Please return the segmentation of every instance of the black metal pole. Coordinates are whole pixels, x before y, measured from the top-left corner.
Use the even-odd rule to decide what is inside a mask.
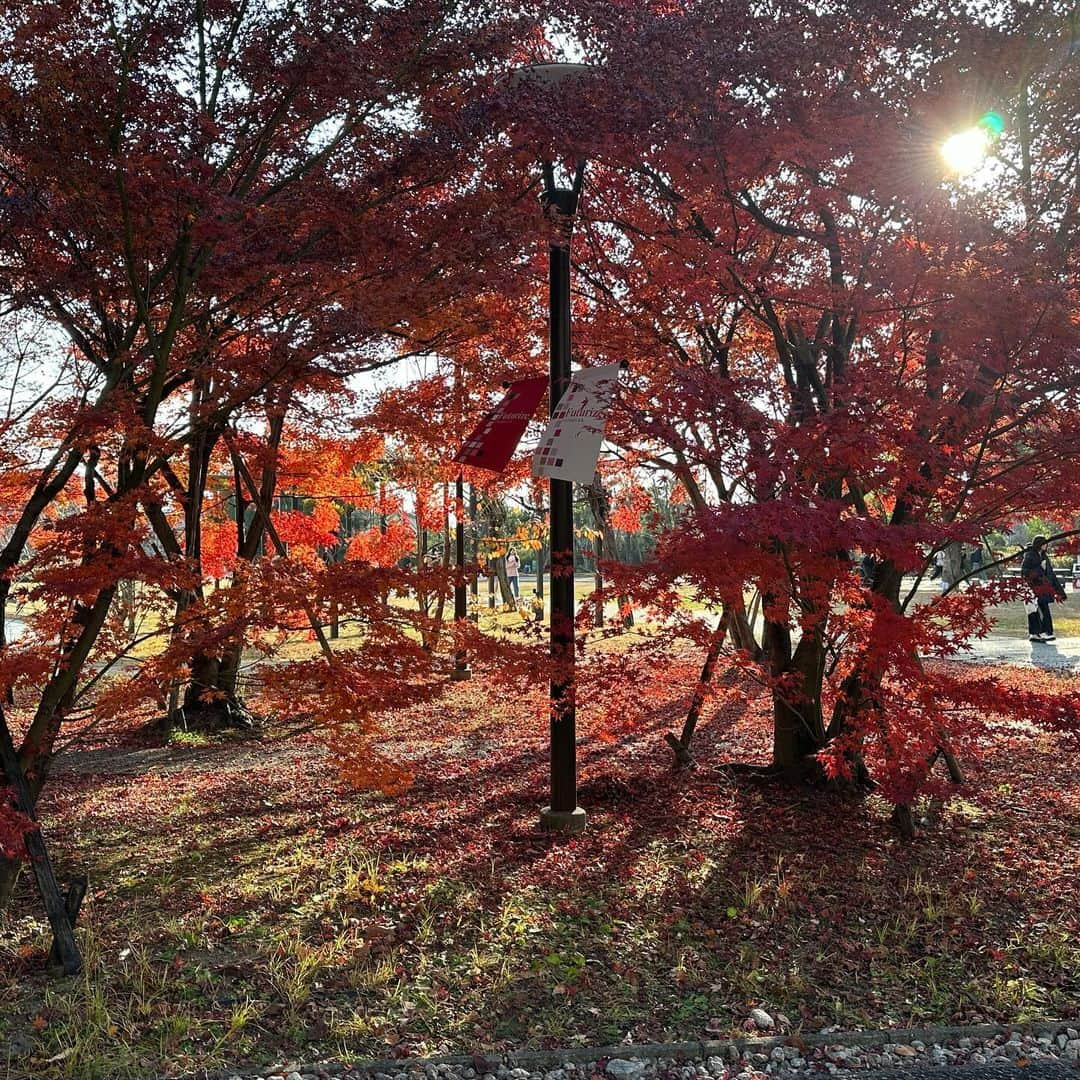
[[[469,507],[469,516],[471,540],[471,555],[474,568],[470,582],[470,592],[472,599],[473,609],[470,619],[476,624],[479,620],[479,592],[478,585],[479,573],[476,568],[479,562],[477,525],[478,500],[475,485],[470,484]]]
[[[602,594],[603,584],[603,577],[601,565],[603,557],[603,541],[602,536],[596,536],[594,543],[594,586],[598,594]],[[604,624],[603,602],[601,598],[597,604],[594,615],[594,628],[602,628]]]
[[[542,601],[544,597],[544,582],[545,564],[547,560],[547,545],[541,539],[541,545],[538,552],[537,563],[537,581],[536,592]]]
[[[455,525],[456,571],[454,617],[459,628],[467,616],[467,606],[466,585],[464,573],[465,559],[464,519],[464,487],[462,474],[459,472],[456,479],[455,492]],[[464,650],[458,649],[455,654],[455,662],[452,674],[453,681],[467,681],[471,676]]]
[[[550,831],[578,832],[585,827],[585,812],[577,804],[576,775],[576,727],[575,704],[573,484],[569,481],[552,479],[550,483],[550,552],[551,574],[550,654],[555,666],[550,686],[550,805],[541,812],[541,827]],[[565,235],[556,235],[549,245],[550,410],[553,414],[571,378],[570,303],[570,263],[569,228],[580,188],[580,174],[573,190],[550,188],[544,193],[550,210],[556,211],[565,227]]]

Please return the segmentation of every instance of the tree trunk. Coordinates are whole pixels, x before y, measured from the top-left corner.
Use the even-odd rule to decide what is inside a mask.
[[[516,606],[516,600],[511,589],[505,563],[505,556],[501,555],[493,559],[494,575],[498,582],[503,604],[507,606]]]
[[[869,670],[856,664],[855,668],[844,678],[826,733],[827,742],[857,729],[859,715],[876,703],[885,672],[880,668]],[[899,594],[902,582],[902,573],[889,561],[884,561],[875,566],[871,587],[874,592],[885,598],[896,613],[900,612]],[[870,780],[860,751],[857,747],[851,754],[851,764],[855,781],[865,784]]]
[[[603,538],[598,536],[595,540],[594,557],[594,588],[599,598],[596,603],[594,614],[594,627],[601,630],[604,625],[604,605],[602,597],[603,585],[602,561],[604,557],[603,550]]]
[[[753,660],[759,661],[763,660],[764,652],[762,646],[758,643],[753,630],[754,617],[759,598],[756,598],[748,615],[744,602],[739,601],[732,613],[731,628],[732,640],[736,647],[747,652]]]
[[[216,691],[222,662],[219,657],[200,654],[192,659],[190,676],[184,691],[183,706],[186,714],[189,710],[196,712],[212,699]]]
[[[250,727],[254,718],[237,694],[238,680],[243,648],[242,643],[237,643],[215,656],[200,653],[192,658],[190,679],[183,692],[184,723],[202,728]],[[290,400],[288,396],[268,415],[267,456],[255,491],[246,490],[247,481],[255,482],[236,447],[229,441],[229,451],[233,466],[234,491],[237,508],[237,558],[250,564],[263,555],[270,514],[278,479],[277,468],[278,454]],[[192,480],[188,505],[200,509],[204,499],[210,452],[226,431],[209,432],[198,456],[192,453]],[[188,513],[185,530],[185,549],[189,558],[201,559],[201,528],[199,519]],[[202,597],[189,593],[178,605],[178,614]],[[249,525],[245,521],[247,506],[254,506],[254,516]],[[167,724],[174,727],[179,717],[167,716]],[[196,475],[202,478],[197,486],[194,480]]]
[[[82,960],[73,936],[74,917],[70,917],[54,873],[35,813],[38,791],[32,792],[20,758],[15,749],[5,717],[0,713],[0,775],[5,776],[16,796],[16,807],[32,821],[23,838],[27,859],[37,879],[38,890],[54,933],[53,951],[67,974],[73,975],[82,969]],[[6,894],[10,898],[10,888]]]
[[[221,656],[198,655],[192,662],[192,673],[184,692],[182,708],[183,725],[186,729],[215,730],[226,728],[250,728],[254,718],[237,693],[242,646],[238,644],[222,652]],[[176,716],[168,720],[170,727],[175,727],[182,717]]]
[[[114,585],[100,591],[92,605],[79,605],[74,621],[81,628],[78,637],[64,647],[62,663],[42,689],[35,715],[18,751],[18,763],[24,775],[30,807],[34,808],[50,771],[54,744],[63,722],[75,702],[79,676],[108,613],[115,591]],[[0,857],[0,911],[4,910],[9,902],[20,873],[21,862]],[[4,738],[11,738],[5,718],[0,715],[0,724],[4,724]]]
[[[676,738],[671,732],[666,733],[665,738],[675,754],[675,761],[674,765],[676,769],[688,767],[693,764],[690,746],[705,698],[706,690],[712,680],[726,637],[731,622],[732,608],[726,605],[713,635],[680,737]]]
[[[17,859],[10,859],[0,855],[0,914],[7,910],[22,869],[22,861]],[[0,712],[0,725],[4,725],[5,733],[2,737],[10,738],[10,732],[7,728],[6,717]],[[5,775],[4,770],[0,770],[0,778]]]
[[[784,623],[766,622],[766,648],[770,661],[770,669],[773,679],[785,677],[790,685],[773,691],[774,742],[773,749],[773,766],[785,771],[808,768],[809,760],[827,744],[822,713],[822,687],[825,665],[824,649],[817,634],[805,634],[792,652],[789,628]]]
[[[478,503],[475,485],[470,484],[469,491],[469,514],[470,558],[472,563],[478,568],[480,560],[479,553],[478,520]],[[472,609],[469,618],[474,624],[479,622],[479,568],[470,576],[469,588]]]
[[[821,711],[820,695],[814,696],[813,691],[804,690],[796,702],[785,696],[774,695],[773,705],[774,727],[773,765],[782,770],[796,770],[806,767],[810,759],[824,747],[824,740],[815,736],[815,725],[820,725]]]
[[[951,586],[963,576],[963,546],[957,542],[949,542],[942,551],[943,559],[942,578],[947,585]]]
[[[593,483],[586,489],[590,508],[596,527],[600,529],[602,536],[603,550],[609,560],[618,561],[619,555],[614,531],[610,523],[610,503],[598,472],[594,477]],[[620,594],[618,601],[624,627],[631,628],[634,624],[634,615],[630,597]]]
[[[9,906],[22,869],[21,861],[0,856],[0,914],[6,912]]]
[[[77,603],[71,622],[75,636],[62,641],[59,662],[41,691],[33,719],[18,752],[18,761],[27,790],[28,811],[32,812],[49,773],[55,740],[76,699],[80,677],[92,649],[102,629],[116,593],[117,583],[113,582],[98,591],[91,604]],[[9,559],[17,560],[27,540],[20,530],[28,522],[32,507],[28,507],[0,556],[0,636],[3,632],[3,611],[10,586],[5,570]],[[118,473],[124,480],[109,497],[111,502],[137,487],[142,482],[144,463],[126,442],[121,452]],[[0,910],[9,902],[19,873],[19,863],[4,859],[0,863]],[[97,502],[97,451],[91,448],[85,459],[84,490],[87,508]],[[103,556],[114,556],[118,553],[109,544],[99,545],[85,539],[81,561],[85,567]],[[4,717],[0,717],[5,737],[11,737]],[[44,508],[44,504],[35,510],[34,521]],[[38,486],[37,495],[49,489]]]
[[[444,587],[440,587],[436,601],[433,627],[429,630],[422,632],[422,647],[428,652],[434,652],[437,648],[445,618],[445,607],[449,591]],[[451,563],[451,550],[449,520],[448,512],[444,512],[443,546],[442,569],[448,573]]]

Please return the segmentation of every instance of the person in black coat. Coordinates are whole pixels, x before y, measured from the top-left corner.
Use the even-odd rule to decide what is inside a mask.
[[[1050,604],[1056,600],[1062,601],[1066,599],[1064,589],[1054,571],[1046,550],[1047,538],[1038,535],[1033,540],[1022,561],[1021,574],[1031,587],[1034,593],[1035,610],[1028,613],[1029,639],[1034,642],[1049,642],[1055,640]]]

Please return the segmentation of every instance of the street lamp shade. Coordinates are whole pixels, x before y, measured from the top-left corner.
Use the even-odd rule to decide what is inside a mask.
[[[552,90],[581,80],[598,72],[598,68],[594,65],[577,63],[548,63],[528,65],[514,70],[509,77],[509,85],[513,88],[532,88],[544,91]]]

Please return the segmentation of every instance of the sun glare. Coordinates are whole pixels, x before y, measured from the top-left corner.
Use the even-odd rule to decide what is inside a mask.
[[[988,154],[991,141],[990,135],[984,127],[977,126],[951,136],[941,147],[941,153],[950,170],[960,175],[969,174],[981,166]]]

